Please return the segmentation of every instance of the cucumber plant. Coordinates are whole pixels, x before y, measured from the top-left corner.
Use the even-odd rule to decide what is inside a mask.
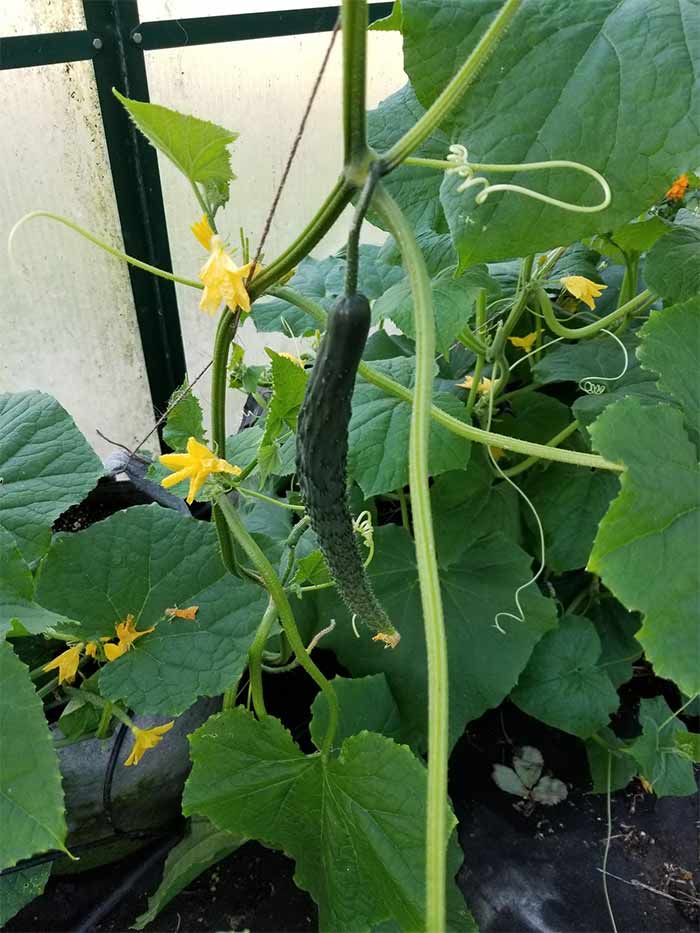
[[[138,128],[182,171],[197,197],[195,234],[210,255],[198,279],[161,271],[124,254],[65,217],[38,210],[127,262],[202,291],[201,309],[216,313],[209,436],[191,385],[174,394],[164,433],[174,450],[152,463],[148,475],[179,500],[178,509],[132,507],[74,535],[51,533],[52,523],[96,483],[101,466],[61,405],[39,392],[0,395],[0,598],[3,744],[16,762],[29,735],[37,764],[31,776],[3,770],[0,815],[15,828],[0,844],[4,885],[35,878],[34,857],[69,857],[57,748],[121,730],[131,737],[129,768],[168,736],[172,721],[200,696],[223,696],[223,708],[189,738],[193,767],[182,798],[189,828],[139,929],[197,872],[251,837],[285,852],[296,861],[296,880],[317,902],[321,930],[358,930],[392,923],[405,930],[473,929],[473,921],[453,880],[461,862],[447,792],[447,756],[468,723],[505,701],[585,744],[593,791],[608,794],[635,780],[657,796],[693,793],[697,703],[698,399],[693,387],[700,319],[700,152],[691,116],[697,92],[687,55],[690,0],[648,13],[650,26],[640,38],[633,0],[587,8],[554,0],[398,1],[384,27],[402,31],[407,86],[365,113],[366,2],[343,0],[343,166],[339,179],[313,218],[281,255],[263,266],[244,241],[239,265],[218,230],[233,175],[228,147],[237,135],[208,122],[118,95]],[[270,681],[301,665],[319,689],[308,718],[313,753],[305,753],[265,704]],[[236,330],[249,317],[258,329],[307,339],[295,355],[270,351],[269,367],[247,367]],[[257,425],[229,436],[225,405],[229,382],[253,392],[262,410]],[[354,199],[356,213],[344,251],[319,261],[310,253]],[[673,108],[662,94],[640,100],[641,69],[673,60]],[[319,641],[351,676],[328,679],[315,659]],[[358,244],[364,215],[388,234],[382,247]],[[184,507],[195,500],[212,504],[213,522],[196,521]],[[49,696],[62,712],[51,734],[40,702]],[[165,721],[146,729],[132,718],[147,713]],[[632,675],[646,686],[629,708]],[[616,733],[621,709],[634,726]]]

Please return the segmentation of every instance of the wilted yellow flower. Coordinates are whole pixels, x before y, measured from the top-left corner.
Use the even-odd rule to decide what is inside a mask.
[[[153,748],[162,741],[162,736],[170,730],[174,724],[174,720],[165,724],[147,729],[143,729],[133,726],[131,730],[134,736],[134,744],[130,754],[124,762],[125,766],[137,765],[147,750]]]
[[[199,606],[192,606],[184,609],[176,608],[166,608],[165,615],[171,618],[179,618],[189,620],[195,620]]]
[[[386,648],[395,648],[399,643],[401,639],[400,633],[397,630],[391,633],[379,632],[372,637],[372,641],[383,642]]]
[[[250,300],[245,284],[255,265],[252,261],[240,267],[236,266],[231,257],[226,251],[221,237],[212,234],[210,240],[210,256],[200,271],[200,279],[205,286],[200,303],[200,308],[212,316],[216,314],[222,303],[232,308],[239,306],[245,312],[250,312]]]
[[[191,504],[194,500],[195,496],[211,473],[227,473],[237,476],[242,472],[240,468],[230,464],[224,459],[218,458],[204,445],[197,441],[194,437],[190,437],[187,443],[187,453],[176,453],[160,455],[160,462],[169,469],[176,471],[162,480],[161,485],[166,488],[171,487],[186,479],[191,480],[186,501]]]
[[[493,381],[487,377],[482,377],[479,383],[477,390],[478,394],[485,394],[490,392]],[[462,383],[458,383],[455,385],[459,388],[471,389],[473,385],[473,375],[467,375]]]
[[[211,241],[214,233],[205,214],[201,219],[195,223],[191,225],[191,229],[195,237],[205,250],[209,251],[211,248]]]
[[[70,684],[74,681],[78,668],[80,656],[84,644],[80,641],[60,654],[50,662],[43,666],[42,670],[46,672],[51,670],[58,669],[58,683],[61,684],[65,682]]]
[[[596,307],[594,299],[600,297],[601,292],[609,286],[596,283],[582,276],[578,276],[574,275],[565,277],[559,280],[568,292],[578,299],[582,301],[592,310]]]
[[[527,354],[532,348],[537,339],[537,332],[533,332],[523,337],[509,337],[508,339],[511,344],[521,349]]]
[[[687,174],[683,173],[673,183],[666,193],[665,198],[669,200],[681,200],[684,196],[689,185],[689,180]]]
[[[139,638],[154,631],[155,627],[140,631],[136,631],[136,625],[133,615],[129,614],[123,622],[117,623],[115,627],[118,640],[117,644],[111,643],[105,643],[104,648],[105,655],[109,661],[113,661],[128,651],[132,646],[134,641]]]

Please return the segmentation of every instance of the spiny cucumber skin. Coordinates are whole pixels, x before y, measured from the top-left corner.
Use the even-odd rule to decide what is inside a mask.
[[[341,297],[329,314],[327,327],[307,387],[297,424],[297,474],[305,506],[332,578],[348,609],[372,629],[386,636],[388,644],[398,642],[398,634],[374,593],[364,568],[348,505],[346,473],[348,446],[348,428],[351,415],[351,402],[357,369],[366,343],[371,317],[369,303],[362,294]]]

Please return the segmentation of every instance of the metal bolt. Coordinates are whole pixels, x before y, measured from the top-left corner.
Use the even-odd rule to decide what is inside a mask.
[[[142,42],[143,38],[141,33],[137,31],[132,34],[132,40],[135,44],[140,45]]]
[[[92,40],[92,44],[93,48],[97,50],[101,50],[103,47],[103,42],[101,38],[97,37]]]

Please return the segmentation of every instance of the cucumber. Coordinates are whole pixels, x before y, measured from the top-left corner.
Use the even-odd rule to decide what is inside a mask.
[[[371,317],[369,302],[364,295],[356,293],[341,297],[329,314],[326,333],[323,339],[308,383],[297,423],[297,474],[304,503],[329,571],[341,597],[352,614],[376,632],[375,638],[394,648],[400,636],[374,594],[363,564],[348,505],[346,473],[351,402],[357,370],[367,338]]]

